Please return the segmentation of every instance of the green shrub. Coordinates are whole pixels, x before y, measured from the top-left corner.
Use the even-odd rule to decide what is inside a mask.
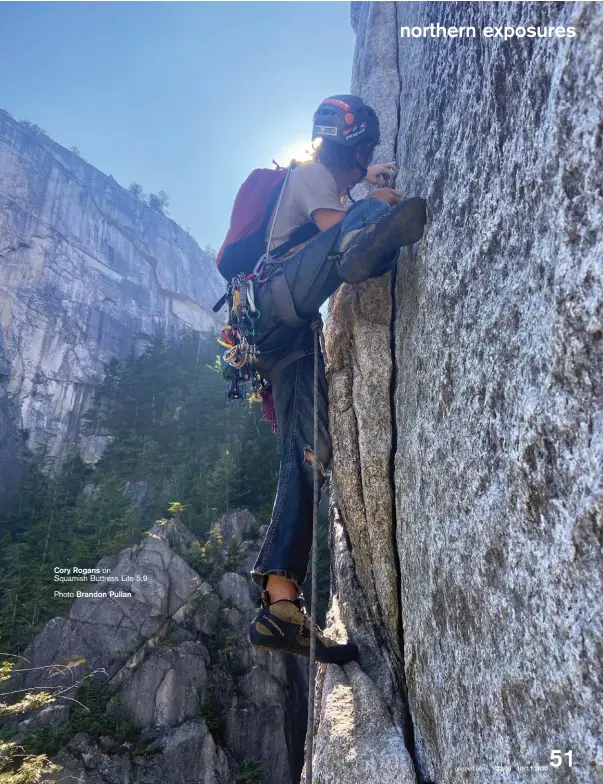
[[[0,742],[0,784],[36,784],[41,781],[41,775],[59,771],[61,767],[51,762],[44,756],[30,756],[23,753],[22,747],[18,747],[11,743]]]
[[[254,522],[250,524],[247,530],[246,534],[253,539],[257,538],[259,535],[259,531],[261,526],[259,521],[255,520]]]
[[[107,707],[112,695],[108,688],[103,685],[86,684],[80,688],[76,694],[76,698],[82,705],[78,705],[64,725],[57,727],[43,727],[35,729],[28,733],[23,742],[23,748],[29,754],[45,754],[51,756],[55,754],[79,732],[83,732],[97,740],[101,735],[108,736],[121,743],[126,741],[136,743],[140,736],[139,731],[125,715],[122,710],[107,713]]]
[[[0,783],[5,784],[37,784],[43,774],[57,772],[61,767],[53,763],[43,754],[33,756],[22,746],[18,746],[7,739],[0,741]],[[30,690],[20,699],[15,702],[0,702],[0,717],[17,716],[33,709],[53,703],[56,699],[49,693]],[[10,661],[0,661],[0,684],[9,681],[13,674],[16,662]],[[5,733],[15,729],[15,725],[8,722],[4,727]]]
[[[229,670],[234,678],[238,678],[244,676],[248,672],[248,668],[243,665],[240,662],[234,661],[229,662]]]
[[[237,641],[238,641],[237,634],[232,632],[222,635],[221,640],[221,644],[219,649],[219,653],[228,654],[232,652],[236,649]]]
[[[4,741],[8,741],[17,733],[18,729],[18,724],[11,722],[7,723],[0,727],[0,742]]]
[[[209,580],[215,580],[219,579],[225,570],[225,559],[220,549],[222,542],[221,528],[219,523],[215,523],[211,529],[207,541],[202,545],[197,542],[194,543],[186,560],[191,567],[203,578]]]
[[[261,784],[263,777],[263,771],[261,763],[257,760],[247,758],[243,760],[239,765],[239,771],[235,779],[238,784]]]
[[[169,618],[168,619],[169,626],[165,635],[153,645],[157,648],[171,648],[182,642],[183,637],[179,626]]]
[[[167,210],[170,200],[167,194],[162,190],[157,193],[150,193],[147,197],[147,204],[153,209],[164,214],[168,214]]]
[[[36,124],[24,119],[20,120],[21,125],[30,131],[38,135],[47,135],[45,131],[41,127]]]
[[[214,692],[211,689],[202,703],[201,712],[208,728],[216,740],[221,740],[225,729],[225,717]]]
[[[236,571],[241,561],[243,547],[236,537],[233,537],[230,544],[226,555],[225,566],[226,571]]]

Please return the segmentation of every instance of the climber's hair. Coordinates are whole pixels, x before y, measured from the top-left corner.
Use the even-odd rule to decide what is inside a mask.
[[[336,142],[324,139],[315,151],[313,155],[313,161],[321,163],[331,170],[342,171],[349,171],[359,166],[356,160],[356,153],[359,148],[364,152],[366,148],[359,145],[352,147],[348,147]]]

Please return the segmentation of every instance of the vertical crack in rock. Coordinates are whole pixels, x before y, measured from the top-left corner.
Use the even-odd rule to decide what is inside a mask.
[[[400,671],[404,725],[403,723],[404,740],[418,778],[419,784],[423,781],[418,762],[415,745],[414,728],[408,697],[405,673],[404,648],[404,622],[402,610],[401,579],[400,557],[397,545],[397,531],[398,527],[396,497],[395,472],[395,462],[397,450],[397,423],[395,403],[395,398],[397,378],[397,368],[395,350],[396,289],[397,271],[397,265],[391,273],[391,295],[392,301],[390,347],[392,364],[390,386],[391,426],[392,430],[389,474],[392,490],[392,533],[394,560],[396,575],[396,588],[398,603],[400,610],[398,618],[398,630],[401,661],[402,665]]]
[[[405,671],[404,632],[404,622],[402,598],[400,556],[398,548],[398,527],[395,470],[395,463],[398,443],[396,404],[395,400],[397,380],[396,341],[396,322],[397,304],[396,299],[397,263],[392,270],[390,291],[391,299],[390,344],[391,370],[390,389],[391,445],[389,472],[392,495],[392,536],[396,586],[396,593],[399,610],[398,621],[398,634],[401,664],[400,669],[404,740],[415,770],[419,784],[425,781],[420,768],[415,743],[414,725],[409,702]],[[401,92],[401,80],[399,80],[396,98],[396,127],[393,145],[393,162],[398,166],[398,141],[400,126]],[[396,61],[399,65],[399,38],[396,33]],[[399,28],[398,17],[398,4],[395,4],[396,32]],[[403,260],[406,253],[401,251],[398,261]]]

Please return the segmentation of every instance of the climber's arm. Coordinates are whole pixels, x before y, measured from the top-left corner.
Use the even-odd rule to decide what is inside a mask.
[[[322,233],[341,221],[345,218],[346,211],[341,202],[341,198],[334,179],[325,167],[319,164],[311,164],[294,170],[293,174],[297,205],[301,214],[310,218]],[[392,206],[401,200],[401,196],[394,189],[387,187],[382,187],[369,194],[369,197],[379,199]],[[395,170],[394,164],[382,164],[370,167],[372,177],[367,179],[376,183],[382,178],[391,175]]]
[[[300,218],[313,221],[321,232],[325,231],[345,218],[346,211],[341,201],[341,197],[337,190],[336,182],[328,170],[322,164],[312,163],[294,169],[291,176],[294,189],[297,211]]]
[[[312,212],[310,217],[322,233],[337,223],[343,220],[346,213],[340,210],[326,209],[317,209]]]

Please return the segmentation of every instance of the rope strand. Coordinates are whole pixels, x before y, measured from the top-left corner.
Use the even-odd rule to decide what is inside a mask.
[[[319,315],[311,325],[314,332],[314,369],[313,392],[314,396],[313,407],[314,420],[313,437],[314,458],[313,463],[313,524],[312,547],[311,576],[311,609],[310,642],[309,684],[308,714],[305,756],[305,784],[312,784],[313,772],[312,767],[315,699],[316,661],[316,626],[318,538],[319,474],[318,447],[318,407],[319,355],[321,346],[322,324],[322,319]]]

